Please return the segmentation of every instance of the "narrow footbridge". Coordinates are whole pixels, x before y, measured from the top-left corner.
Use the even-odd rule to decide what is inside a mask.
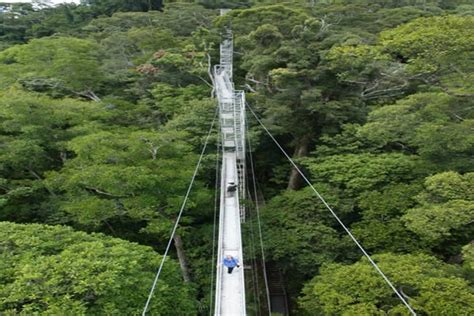
[[[219,126],[221,138],[222,156],[220,187],[219,229],[217,251],[217,265],[215,282],[215,295],[214,316],[237,316],[246,315],[246,305],[243,250],[242,246],[241,223],[245,221],[246,212],[245,207],[241,201],[245,199],[246,185],[246,150],[245,141],[246,121],[245,114],[247,108],[255,120],[259,124],[298,173],[358,248],[389,287],[412,315],[417,315],[404,295],[400,292],[379,267],[356,238],[297,165],[272,134],[252,108],[245,101],[245,92],[234,89],[233,78],[233,35],[230,27],[224,32],[222,42],[220,46],[220,63],[214,67],[213,77],[214,81],[214,89],[218,99]],[[200,165],[211,133],[213,129],[215,120],[213,120],[199,159],[165,251],[143,310],[142,316],[146,316],[164,264],[172,243]],[[278,307],[271,302],[268,283],[258,206],[256,202],[256,210],[258,222],[261,247],[262,264],[266,290],[268,312],[277,311]],[[229,274],[222,264],[223,259],[227,254],[239,259],[241,267]],[[249,159],[255,198],[257,195],[253,159]],[[221,15],[225,14],[227,10],[222,10]]]
[[[246,315],[244,274],[243,267],[244,261],[242,249],[241,224],[245,219],[245,208],[240,204],[240,200],[245,198],[245,99],[244,91],[235,91],[232,78],[233,43],[231,30],[227,30],[220,47],[220,64],[214,67],[214,73],[215,89],[219,104],[219,120],[222,140],[222,147],[223,151],[222,158],[219,229],[215,302],[215,315]],[[232,274],[228,274],[222,263],[223,257],[230,254],[241,262],[241,268],[235,269]],[[228,186],[236,185],[236,190],[228,192]]]

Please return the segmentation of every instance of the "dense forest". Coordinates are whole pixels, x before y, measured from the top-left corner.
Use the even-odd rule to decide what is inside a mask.
[[[85,0],[78,4],[47,5],[47,1],[14,4],[0,3],[0,216],[0,315],[140,315],[216,109],[210,68],[219,61],[219,45],[224,28],[230,24],[234,33],[234,77],[236,88],[246,90],[248,102],[344,222],[419,315],[474,315],[474,4],[472,0],[369,0],[231,1],[209,0],[169,1]],[[249,266],[247,297],[249,315],[268,315],[262,272],[263,262],[255,231],[261,224],[266,267],[282,276],[291,315],[410,315],[408,311],[270,139],[249,114],[249,132],[256,175],[261,218],[257,218],[252,200],[248,199],[248,220],[243,224],[245,264]],[[150,315],[209,315],[216,259],[212,258],[219,137],[214,131],[150,309]],[[219,8],[233,8],[224,16],[219,16]]]

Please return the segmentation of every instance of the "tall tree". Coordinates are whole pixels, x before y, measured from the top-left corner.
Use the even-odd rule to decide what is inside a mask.
[[[54,194],[51,190],[49,193],[43,183],[44,178],[47,171],[59,169],[73,154],[66,148],[66,142],[82,134],[87,130],[85,125],[94,126],[100,125],[108,115],[103,105],[70,99],[55,99],[36,93],[28,93],[14,89],[0,96],[0,145],[4,150],[0,151],[0,175],[2,182],[0,189],[0,194],[4,202],[0,211],[0,220],[27,222],[45,221],[52,211],[47,202]]]
[[[352,265],[329,264],[322,269],[321,274],[307,284],[299,301],[301,308],[305,315],[323,314],[332,315],[350,315],[359,314],[382,315],[388,313],[394,313],[404,315],[409,315],[408,310],[393,293],[391,289],[365,258]],[[466,280],[462,278],[460,269],[449,266],[432,257],[425,255],[404,255],[382,254],[373,257],[380,267],[393,282],[396,287],[418,313],[432,315],[437,314],[452,313],[464,315],[468,315],[474,312],[474,292]]]
[[[441,248],[445,254],[457,255],[464,243],[471,241],[474,230],[473,226],[474,216],[474,173],[467,173],[463,175],[453,172],[445,172],[430,177],[425,180],[425,190],[419,194],[417,198],[420,205],[407,211],[407,213],[401,219],[406,223],[407,227],[429,243],[433,247]]]
[[[35,224],[23,225],[0,222],[0,268],[0,310],[4,315],[27,314],[72,314],[76,315],[95,314],[140,314],[161,256],[153,252],[151,248],[98,234],[89,234],[74,231],[68,227],[39,225]],[[195,313],[193,290],[180,279],[178,264],[172,260],[168,260],[158,283],[159,295],[155,295],[150,305],[150,313],[158,315],[183,314],[189,315]]]
[[[36,39],[24,45],[20,45],[12,47],[0,53],[0,61],[6,69],[13,67],[19,72],[12,74],[16,80],[18,78],[25,88],[36,91],[44,92],[49,91],[53,94],[62,95],[66,94],[82,96],[96,101],[100,100],[94,92],[100,87],[102,75],[99,71],[99,63],[98,46],[93,41],[69,37],[52,37],[50,38]]]
[[[81,4],[85,5],[90,6],[93,11],[97,12],[97,15],[111,15],[116,12],[133,11],[138,11],[145,12],[153,10],[163,10],[163,0],[140,0],[136,1],[124,0],[81,0]]]

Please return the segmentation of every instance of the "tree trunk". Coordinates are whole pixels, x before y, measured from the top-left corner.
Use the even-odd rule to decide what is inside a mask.
[[[176,233],[173,239],[175,247],[177,251],[177,254],[182,273],[183,278],[185,282],[189,282],[191,281],[190,277],[188,264],[184,249],[183,242],[181,236],[177,234]]]
[[[289,179],[287,189],[292,190],[296,190],[302,187],[303,183],[303,180],[296,168],[292,167],[291,173]],[[306,136],[301,139],[301,140],[296,147],[294,153],[293,158],[298,158],[302,157],[307,156],[310,141],[310,137]]]

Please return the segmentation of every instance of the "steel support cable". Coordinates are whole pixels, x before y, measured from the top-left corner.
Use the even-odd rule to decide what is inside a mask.
[[[172,243],[181,218],[192,188],[196,177],[200,167],[204,154],[208,144],[210,136],[214,127],[218,112],[218,108],[216,108],[215,114],[208,132],[205,141],[204,145],[197,163],[189,185],[187,191],[176,220],[169,240],[165,251],[162,258],[159,268],[157,272],[151,288],[145,305],[141,316],[145,316],[148,310],[154,292],[162,270],[163,266]]]
[[[247,140],[249,148],[249,153],[251,169],[252,178],[254,194],[255,202],[255,208],[257,216],[258,229],[260,244],[262,259],[262,264],[266,294],[269,315],[271,315],[271,303],[269,287],[266,268],[266,259],[264,250],[262,230],[261,226],[260,213],[257,190],[257,185],[255,173],[254,163],[252,153],[252,148],[250,139],[248,136],[248,130],[246,130],[247,134]]]
[[[219,189],[219,182],[220,176],[219,169],[220,151],[220,147],[218,144],[217,148],[216,159],[215,170],[216,168],[215,175],[215,196],[214,203],[213,226],[212,249],[211,273],[210,292],[210,304],[209,315],[212,316],[213,308],[213,301],[214,295],[213,291],[214,287],[214,282],[215,268],[214,270],[216,259],[215,261],[216,235],[217,211],[218,207],[219,197],[218,193]]]
[[[259,284],[257,272],[257,263],[256,258],[255,241],[255,237],[254,226],[251,218],[249,222],[250,230],[250,236],[251,234],[250,241],[250,245],[252,252],[252,278],[255,295],[256,299],[256,303],[258,307],[257,311],[257,315],[260,315],[260,299],[259,295],[260,291],[259,288]],[[248,184],[247,188],[247,194],[250,198],[252,196],[250,191],[248,188],[250,187]]]
[[[410,312],[412,315],[416,315],[416,313],[410,305],[405,299],[399,292],[388,278],[374,261],[364,248],[358,241],[348,228],[337,215],[331,207],[325,200],[320,193],[316,190],[312,184],[304,174],[271,133],[266,127],[261,120],[250,106],[248,103],[247,106],[257,121],[293,166],[298,172],[304,180],[310,187],[325,206],[357,246],[375,269],[382,277],[389,286],[397,296]]]

